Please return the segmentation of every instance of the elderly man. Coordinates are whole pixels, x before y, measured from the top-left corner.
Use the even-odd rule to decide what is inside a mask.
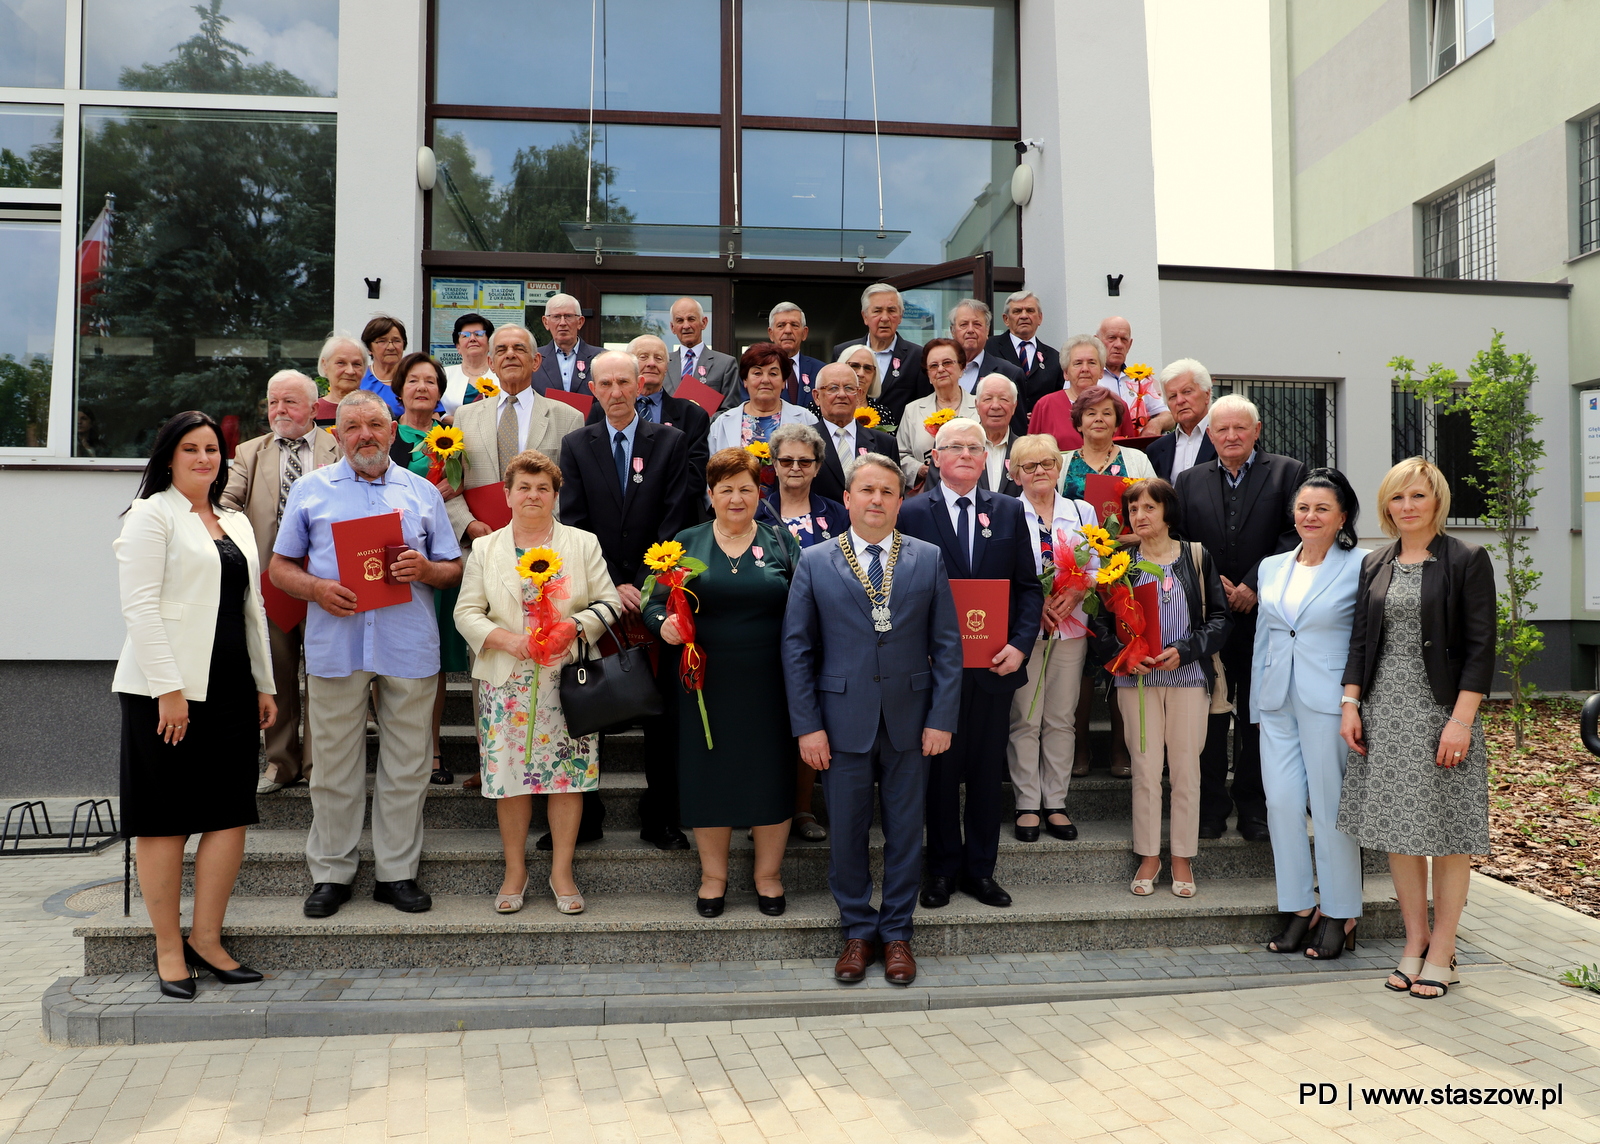
[[[691,488],[696,474],[703,478],[709,454],[708,437],[711,423],[709,415],[695,402],[669,395],[665,387],[673,378],[670,365],[671,358],[663,339],[646,333],[631,340],[625,350],[637,361],[639,394],[635,401],[635,409],[644,421],[674,427],[684,432],[688,439],[688,461]],[[597,401],[588,415],[587,424],[596,425],[607,417],[604,407]],[[693,497],[694,504],[698,505],[701,498]]]
[[[670,310],[670,323],[672,331],[679,344],[671,353],[670,363],[666,373],[665,392],[670,396],[675,394],[683,376],[690,376],[728,397],[738,388],[738,363],[735,358],[717,351],[702,341],[709,320],[697,298],[685,296],[676,300]]]
[[[454,424],[463,431],[467,462],[462,492],[490,485],[501,488],[506,467],[516,453],[533,448],[553,458],[558,456],[564,436],[582,426],[584,418],[566,403],[544,397],[533,380],[542,362],[531,332],[520,325],[504,324],[491,335],[490,356],[502,393],[459,407]],[[476,518],[466,498],[441,481],[440,491],[447,503],[450,520],[459,537],[467,543],[494,531],[494,525]]]
[[[1261,779],[1257,724],[1250,723],[1250,686],[1256,619],[1258,565],[1264,557],[1292,549],[1298,541],[1292,519],[1293,498],[1306,478],[1306,466],[1293,458],[1257,451],[1261,418],[1255,405],[1239,395],[1226,395],[1211,405],[1208,431],[1217,459],[1193,466],[1178,476],[1175,486],[1183,512],[1184,536],[1205,546],[1216,563],[1228,600],[1233,626],[1221,654],[1234,711],[1211,716],[1201,760],[1200,838],[1218,838],[1226,830],[1228,815],[1237,810],[1239,833],[1252,842],[1269,840],[1265,797]],[[1228,790],[1228,724],[1233,719],[1233,783]]]
[[[1046,395],[1061,390],[1065,382],[1060,353],[1036,337],[1042,321],[1042,307],[1036,294],[1025,289],[1009,295],[1000,317],[1008,332],[990,337],[985,352],[994,359],[1013,365],[1023,373],[1020,398],[1024,412],[1031,413],[1036,403]]]
[[[1106,350],[1106,360],[1100,384],[1115,391],[1130,409],[1134,409],[1140,396],[1139,383],[1126,375],[1127,357],[1132,345],[1131,325],[1124,317],[1112,316],[1103,320],[1096,333]],[[1145,383],[1144,406],[1146,422],[1143,428],[1143,435],[1154,436],[1166,432],[1176,421],[1164,402],[1159,386],[1147,379]]]
[[[439,634],[432,591],[460,583],[461,553],[440,494],[432,484],[391,461],[388,451],[396,428],[382,398],[363,389],[340,400],[336,428],[343,459],[296,480],[288,497],[268,570],[272,583],[292,596],[313,602],[305,621],[309,724],[316,764],[310,782],[313,822],[305,845],[314,888],[303,904],[306,917],[331,917],[349,899],[357,871],[366,797],[366,720],[368,695],[375,692],[380,745],[371,817],[376,883],[373,898],[408,913],[429,910],[432,898],[416,884],[423,835],[422,814],[431,766],[431,718],[439,668]],[[335,523],[398,513],[405,548],[387,572],[411,591],[406,602],[358,612],[356,593],[343,582],[333,531]]]
[[[1212,379],[1206,367],[1193,358],[1183,358],[1171,363],[1162,370],[1159,376],[1169,412],[1176,418],[1176,428],[1149,445],[1145,451],[1158,476],[1170,482],[1192,467],[1214,460],[1217,455],[1208,434]]]
[[[859,425],[854,418],[860,391],[860,380],[847,364],[832,363],[822,367],[815,392],[815,407],[821,419],[816,428],[827,446],[823,463],[814,480],[813,493],[842,503],[846,486],[845,474],[858,457],[871,453],[890,457],[898,463],[899,451],[895,437],[889,433]]]
[[[780,302],[769,312],[768,339],[790,360],[793,367],[792,376],[785,387],[782,398],[787,404],[805,407],[811,403],[816,382],[825,363],[801,352],[809,331],[804,312],[792,302]],[[744,386],[736,381],[722,407],[724,411],[746,402],[750,398]]]
[[[468,313],[457,318],[453,326],[452,341],[461,358],[460,363],[445,366],[446,389],[441,400],[446,412],[453,415],[465,400],[469,387],[480,377],[496,378],[490,358],[489,340],[495,328],[489,320],[476,313]]]
[[[898,334],[904,315],[904,302],[899,289],[885,282],[867,286],[861,297],[861,316],[867,332],[864,336],[840,343],[832,350],[836,359],[846,348],[865,344],[877,360],[881,400],[898,422],[908,402],[931,392],[931,386],[922,367],[922,347]]]
[[[998,373],[991,373],[982,379],[974,396],[978,422],[984,430],[986,450],[985,463],[976,487],[1014,498],[1020,491],[1020,485],[1012,479],[1008,467],[1011,445],[1019,435],[1014,429],[1014,417],[1018,401],[1016,385],[1007,377]],[[930,488],[940,481],[938,468],[931,466],[928,478]]]
[[[979,300],[969,298],[961,301],[949,313],[950,336],[960,344],[967,355],[967,363],[961,376],[961,386],[967,392],[975,394],[980,379],[995,373],[1014,382],[1018,397],[1012,428],[1017,435],[1027,434],[1027,411],[1021,407],[1021,394],[1024,376],[1018,367],[987,352],[987,344],[991,336],[991,310]]]
[[[533,384],[540,393],[555,388],[578,394],[590,394],[589,373],[591,360],[601,351],[596,347],[587,344],[581,337],[584,321],[581,307],[575,297],[559,292],[548,300],[541,321],[553,339],[535,366]]]
[[[272,375],[267,384],[267,416],[272,431],[238,445],[222,498],[225,506],[245,513],[254,530],[258,553],[271,553],[287,498],[294,483],[305,474],[336,462],[341,454],[334,436],[316,431],[313,416],[319,393],[314,382],[303,373],[287,369]],[[307,777],[313,764],[309,744],[301,735],[302,693],[300,680],[304,619],[283,630],[273,616],[277,609],[269,607],[267,629],[278,704],[278,719],[265,733],[266,768],[259,781],[258,794],[272,793]]]
[[[926,861],[928,876],[920,901],[926,909],[945,906],[956,887],[990,907],[1008,907],[1012,899],[994,878],[998,846],[1013,693],[1027,683],[1026,661],[1037,637],[1044,599],[1035,568],[1035,543],[1019,500],[978,488],[988,450],[985,430],[975,421],[960,416],[942,425],[935,441],[942,485],[908,502],[899,517],[903,532],[938,546],[952,579],[1006,581],[1009,589],[1007,641],[986,667],[964,667],[957,728],[950,751],[934,759],[928,776]],[[964,815],[960,801],[963,784],[966,792]]]

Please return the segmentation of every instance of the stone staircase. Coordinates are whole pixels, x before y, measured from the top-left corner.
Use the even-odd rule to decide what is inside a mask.
[[[297,786],[260,799],[261,824],[248,833],[247,851],[229,911],[227,943],[237,958],[274,969],[660,963],[832,957],[839,947],[837,910],[826,886],[828,843],[791,842],[782,868],[789,910],[779,919],[761,916],[751,886],[751,844],[735,830],[726,914],[716,920],[693,911],[699,864],[693,851],[662,852],[638,839],[637,798],[644,785],[642,735],[634,730],[604,737],[601,793],[606,805],[606,837],[580,847],[575,870],[589,907],[581,916],[556,914],[545,886],[548,856],[531,849],[544,825],[542,800],[537,799],[531,839],[528,905],[519,915],[497,916],[492,900],[501,882],[502,862],[493,802],[458,786],[428,788],[420,882],[434,897],[434,909],[407,915],[371,900],[370,840],[365,836],[353,900],[331,919],[305,919],[300,902],[310,888],[303,843],[311,820],[309,791]],[[1079,826],[1079,839],[1018,843],[1003,827],[996,876],[1016,900],[1011,909],[992,909],[958,893],[947,908],[916,913],[919,955],[1039,952],[1264,942],[1278,926],[1270,844],[1247,843],[1231,830],[1223,839],[1203,842],[1194,863],[1199,892],[1194,899],[1177,899],[1159,882],[1156,895],[1137,899],[1127,890],[1137,862],[1131,850],[1129,782],[1100,772],[1072,781],[1068,811]],[[85,972],[91,975],[148,970],[150,930],[137,906],[129,919],[103,913],[74,931],[84,940]],[[1363,937],[1394,936],[1402,931],[1382,855],[1368,853]],[[466,683],[451,683],[442,750],[460,778],[477,764]],[[1104,755],[1109,729],[1102,723],[1091,738]],[[881,836],[873,834],[873,863],[881,866]],[[369,736],[369,757],[375,759],[376,735]]]

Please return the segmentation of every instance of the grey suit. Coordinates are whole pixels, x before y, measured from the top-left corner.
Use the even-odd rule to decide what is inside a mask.
[[[961,640],[942,557],[937,547],[904,535],[889,604],[893,626],[888,633],[875,632],[865,591],[850,569],[838,542],[805,549],[791,585],[783,633],[783,658],[792,732],[797,736],[826,730],[832,761],[822,774],[831,824],[829,884],[839,906],[846,938],[885,942],[910,939],[920,871],[927,761],[920,750],[923,728],[954,732],[962,682]],[[885,846],[881,907],[873,908],[869,850],[874,783],[879,784]]]
[[[703,342],[695,348],[693,375],[701,382],[723,394],[725,399],[736,392],[739,384],[738,363],[734,357],[718,352]],[[672,349],[664,387],[668,395],[675,395],[681,380],[683,369],[683,346]]]

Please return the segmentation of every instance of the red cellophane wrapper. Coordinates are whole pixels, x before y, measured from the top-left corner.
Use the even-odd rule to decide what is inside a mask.
[[[539,591],[535,600],[526,605],[529,629],[528,643],[530,655],[540,666],[554,666],[560,662],[576,637],[577,627],[573,621],[561,618],[556,602],[567,598],[569,594],[566,577],[545,582]]]
[[[1114,617],[1116,635],[1124,647],[1105,667],[1114,675],[1130,675],[1130,665],[1142,662],[1144,658],[1155,655],[1145,638],[1147,623],[1143,608],[1136,599],[1132,590],[1125,581],[1113,585],[1105,592],[1102,598]]]
[[[701,713],[702,725],[708,749],[712,749],[713,745],[703,693],[706,666],[704,654],[695,641],[695,628],[692,610],[688,598],[690,593],[684,586],[688,573],[680,568],[657,575],[656,582],[669,588],[667,608],[670,617],[675,620],[683,643],[678,677],[686,691],[694,693]]]

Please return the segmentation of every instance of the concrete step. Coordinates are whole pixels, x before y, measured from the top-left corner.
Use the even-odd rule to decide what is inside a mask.
[[[772,919],[757,912],[753,893],[730,895],[726,914],[717,919],[699,918],[688,895],[649,893],[611,895],[595,892],[580,866],[579,883],[591,894],[587,911],[574,917],[557,914],[547,892],[531,889],[528,907],[517,915],[496,915],[491,897],[439,895],[428,914],[403,914],[360,895],[331,919],[306,919],[295,898],[240,895],[231,900],[223,938],[236,958],[265,970],[360,966],[382,968],[497,965],[671,963],[833,957],[840,946],[837,906],[827,891],[789,891],[787,913]],[[994,909],[958,894],[945,909],[916,911],[914,949],[921,956],[1262,943],[1281,926],[1271,879],[1206,879],[1197,866],[1198,894],[1190,900],[1173,897],[1164,881],[1150,897],[1133,897],[1124,885],[1016,885],[1012,909]],[[151,931],[141,910],[129,918],[106,914],[73,930],[83,941],[86,974],[148,973]],[[1367,877],[1361,938],[1396,937],[1403,929],[1387,876]]]

